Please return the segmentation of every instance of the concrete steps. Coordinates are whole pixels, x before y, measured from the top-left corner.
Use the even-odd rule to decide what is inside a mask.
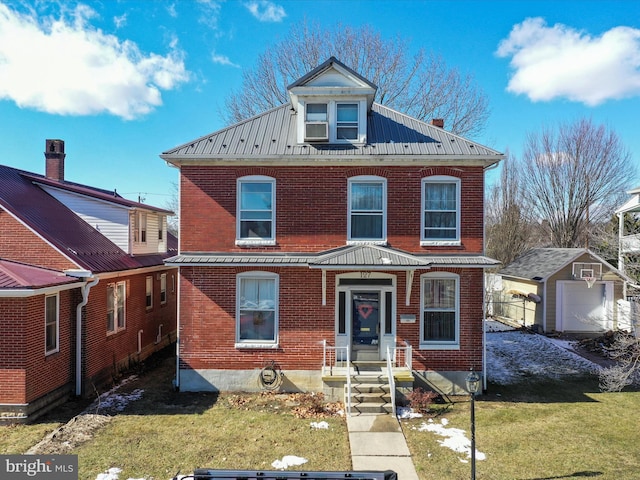
[[[393,414],[393,407],[391,403],[391,395],[389,381],[386,372],[386,364],[379,362],[354,362],[355,374],[351,376],[351,404],[352,414],[379,414],[384,413],[389,414]],[[347,385],[344,386],[345,404],[348,396]]]

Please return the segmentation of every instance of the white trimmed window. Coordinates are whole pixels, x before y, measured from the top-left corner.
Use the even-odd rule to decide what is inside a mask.
[[[433,272],[421,275],[421,313],[420,336],[420,347],[427,349],[459,349],[459,304],[459,276],[455,274],[446,272]]]
[[[59,351],[59,298],[58,294],[45,296],[45,353],[50,354]]]
[[[304,114],[298,118],[298,142],[343,143],[366,143],[367,126],[366,121],[366,102],[354,97],[339,100],[333,99],[323,102],[303,100],[300,104]]]
[[[237,244],[257,244],[262,245],[275,243],[275,179],[261,176],[251,176],[238,179],[237,186]]]
[[[358,118],[359,107],[358,103],[338,103],[336,106],[336,136],[337,140],[357,140],[358,138],[359,123]]]
[[[384,243],[386,239],[386,179],[380,177],[358,176],[349,179],[348,194],[348,240],[355,242],[361,241],[366,242]]]
[[[306,141],[327,141],[329,137],[328,110],[328,103],[308,103],[305,107],[305,115],[304,136]]]
[[[442,176],[435,176],[422,179],[422,204],[421,227],[421,243],[428,245],[458,245],[460,241],[460,180],[454,177]]]
[[[146,309],[149,310],[153,307],[153,277],[151,276],[147,276],[146,279]]]
[[[119,282],[117,283],[112,283],[107,285],[107,333],[115,333],[126,328],[125,318],[126,292],[126,282]]]
[[[272,348],[276,346],[278,335],[278,292],[279,278],[277,274],[266,272],[248,272],[237,275],[236,296],[237,300],[236,327],[236,342],[239,347],[251,347]]]
[[[147,243],[147,213],[143,212],[135,212],[133,216],[133,223],[134,243]]]

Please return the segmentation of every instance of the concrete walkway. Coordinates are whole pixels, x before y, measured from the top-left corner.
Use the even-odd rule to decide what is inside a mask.
[[[374,471],[392,470],[396,472],[399,480],[419,480],[404,436],[399,423],[396,417],[388,414],[362,414],[362,415],[347,417],[347,424],[348,428],[353,470]]]

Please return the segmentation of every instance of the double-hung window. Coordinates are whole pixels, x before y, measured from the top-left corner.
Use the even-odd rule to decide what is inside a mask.
[[[146,279],[146,309],[148,310],[152,308],[153,306],[153,277],[151,276],[147,276]]]
[[[362,176],[349,179],[348,240],[354,242],[360,241],[382,243],[386,242],[386,180],[380,177],[368,177]]]
[[[422,315],[420,329],[421,333],[420,342],[421,348],[442,349],[454,349],[459,348],[459,276],[453,273],[441,272],[434,272],[423,275],[421,279],[421,307]]]
[[[146,243],[147,239],[147,214],[144,212],[135,212],[133,215],[133,225],[134,243]]]
[[[422,197],[421,240],[422,244],[446,245],[459,244],[460,240],[460,180],[454,177],[440,176],[424,178],[422,184]]]
[[[336,136],[337,140],[358,140],[358,113],[359,105],[356,103],[338,103],[336,106]]]
[[[268,177],[252,176],[238,179],[237,192],[237,203],[238,207],[237,216],[237,243],[244,244],[275,244],[275,179]]]
[[[114,333],[125,328],[126,282],[118,282],[118,283],[107,284],[107,333]]]
[[[167,300],[167,275],[168,274],[164,273],[160,275],[160,300],[161,304],[166,304]]]
[[[264,348],[275,347],[277,342],[278,318],[278,275],[268,272],[248,272],[237,275],[237,300],[236,341],[238,347],[250,347],[255,346]]]
[[[45,296],[45,353],[49,354],[57,352],[59,349],[59,298],[57,294],[53,295]]]
[[[328,103],[307,103],[305,111],[305,132],[304,134],[305,140],[311,141],[318,140],[326,141],[329,137],[328,126]]]

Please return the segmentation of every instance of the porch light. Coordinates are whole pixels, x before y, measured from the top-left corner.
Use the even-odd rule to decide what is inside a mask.
[[[467,389],[470,394],[474,395],[478,392],[480,383],[480,377],[478,373],[472,370],[471,370],[467,377],[466,376],[466,381]]]
[[[472,369],[466,378],[467,389],[471,397],[471,480],[476,480],[475,443],[475,396],[479,389],[480,383],[480,375]]]

